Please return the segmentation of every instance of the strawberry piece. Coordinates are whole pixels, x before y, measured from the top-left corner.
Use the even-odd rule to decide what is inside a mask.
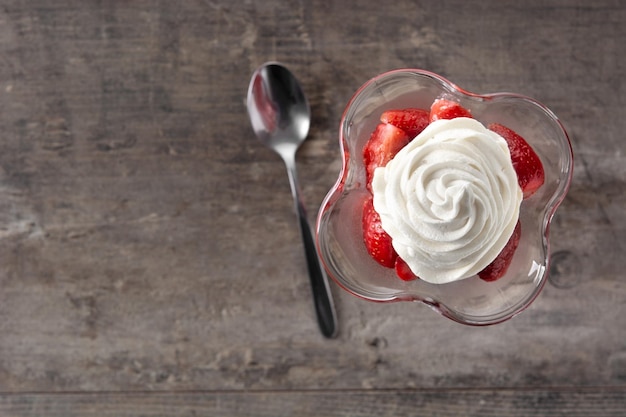
[[[405,281],[411,281],[419,278],[412,272],[412,271],[406,262],[399,256],[395,259],[395,269],[397,276],[401,279]]]
[[[364,243],[368,252],[372,258],[385,267],[393,268],[398,255],[392,245],[392,239],[382,227],[380,216],[374,209],[372,196],[364,202],[362,221]]]
[[[429,118],[431,122],[438,120],[445,119],[451,119],[459,117],[472,117],[470,111],[462,106],[457,102],[445,99],[436,99],[431,106]]]
[[[518,182],[523,192],[524,198],[528,198],[538,190],[543,184],[545,180],[545,174],[543,166],[539,157],[526,140],[514,131],[507,127],[497,123],[491,123],[488,128],[503,137],[507,142],[511,156],[511,159],[518,178]]]
[[[521,234],[521,223],[518,221],[513,233],[506,245],[497,257],[484,269],[478,273],[478,276],[485,281],[491,282],[499,279],[505,274],[509,267],[520,240]]]
[[[366,170],[367,187],[370,189],[374,171],[378,167],[384,167],[397,153],[401,149],[410,141],[409,135],[403,130],[391,124],[384,123],[380,123],[373,132],[365,146],[363,152],[364,161]]]
[[[429,123],[429,112],[423,109],[415,108],[407,108],[405,109],[394,109],[383,112],[380,119],[384,123],[391,124],[403,130],[408,134],[410,138],[413,138],[419,134]]]

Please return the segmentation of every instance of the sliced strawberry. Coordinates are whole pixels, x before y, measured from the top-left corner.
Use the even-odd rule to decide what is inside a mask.
[[[521,223],[518,221],[513,233],[506,245],[497,257],[484,269],[478,273],[478,276],[485,281],[489,282],[498,280],[500,278],[505,274],[509,267],[520,240],[521,234]]]
[[[372,178],[374,171],[377,167],[384,167],[397,153],[401,149],[410,141],[409,135],[404,131],[390,124],[384,123],[380,123],[373,132],[363,150],[363,154],[366,171],[367,188],[370,188]]]
[[[391,124],[403,130],[408,134],[410,138],[413,138],[419,134],[429,123],[429,112],[423,109],[415,108],[407,108],[405,109],[394,109],[383,112],[380,119],[384,123]]]
[[[543,184],[545,180],[545,175],[543,166],[539,157],[525,139],[509,128],[497,123],[491,123],[488,128],[503,137],[507,142],[511,156],[513,166],[517,174],[519,184],[523,192],[524,199],[535,193]]]
[[[395,261],[395,269],[397,276],[401,279],[405,281],[410,281],[418,279],[418,278],[412,271],[406,262],[402,258],[398,256]]]
[[[386,267],[393,268],[397,257],[398,256],[392,245],[392,239],[382,227],[380,217],[373,207],[373,200],[370,196],[364,203],[362,221],[364,242],[367,250],[371,257],[380,264]]]
[[[429,118],[431,122],[442,119],[451,119],[459,117],[467,117],[471,118],[472,116],[469,110],[460,105],[459,103],[451,100],[443,99],[436,99],[431,106]]]

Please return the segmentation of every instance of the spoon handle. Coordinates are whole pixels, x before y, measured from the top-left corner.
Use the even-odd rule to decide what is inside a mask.
[[[295,156],[284,158],[287,168],[292,192],[296,208],[296,211],[303,241],[314,303],[318,324],[323,335],[328,338],[335,338],[337,331],[336,314],[327,276],[320,264],[320,260],[317,253],[310,225],[308,222],[305,208],[299,194],[299,188],[297,180],[295,165]]]

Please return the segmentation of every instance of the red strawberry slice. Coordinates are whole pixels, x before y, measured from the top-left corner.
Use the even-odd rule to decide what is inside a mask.
[[[397,276],[401,279],[405,281],[411,281],[419,278],[412,272],[412,271],[406,262],[402,258],[398,256],[395,261],[395,269]]]
[[[505,274],[509,267],[520,240],[521,234],[521,223],[518,221],[513,233],[506,245],[497,257],[484,269],[478,273],[478,276],[485,281],[491,282],[499,279]]]
[[[363,150],[363,154],[366,171],[367,188],[370,189],[374,171],[378,167],[384,167],[397,153],[401,149],[410,142],[410,137],[406,132],[391,124],[384,123],[380,123],[373,132]]]
[[[525,139],[515,132],[507,127],[497,123],[491,123],[488,128],[501,136],[506,140],[510,151],[513,166],[517,174],[519,184],[523,192],[524,198],[528,198],[538,190],[543,184],[545,180],[545,174],[543,166],[539,157]]]
[[[443,119],[451,119],[459,117],[467,117],[471,118],[472,116],[469,110],[460,105],[459,103],[451,100],[443,99],[436,99],[431,106],[429,120],[430,118],[430,122]]]
[[[404,109],[394,109],[383,112],[380,119],[384,123],[391,124],[403,130],[412,138],[418,135],[429,123],[429,112],[423,109],[415,108],[406,108]]]
[[[373,200],[370,196],[365,202],[363,209],[362,223],[364,243],[370,256],[380,264],[386,267],[393,268],[398,255],[392,245],[392,239],[382,227],[379,214],[375,210],[373,204]]]

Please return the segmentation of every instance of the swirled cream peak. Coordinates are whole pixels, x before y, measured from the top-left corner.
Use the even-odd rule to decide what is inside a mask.
[[[473,276],[490,264],[502,250],[513,232],[518,220],[522,195],[506,141],[499,135],[487,129],[479,122],[470,118],[457,118],[449,120],[439,120],[432,123],[407,145],[385,166],[375,169],[372,185],[375,209],[380,215],[383,228],[391,236],[395,250],[420,279],[432,283],[448,283]]]

